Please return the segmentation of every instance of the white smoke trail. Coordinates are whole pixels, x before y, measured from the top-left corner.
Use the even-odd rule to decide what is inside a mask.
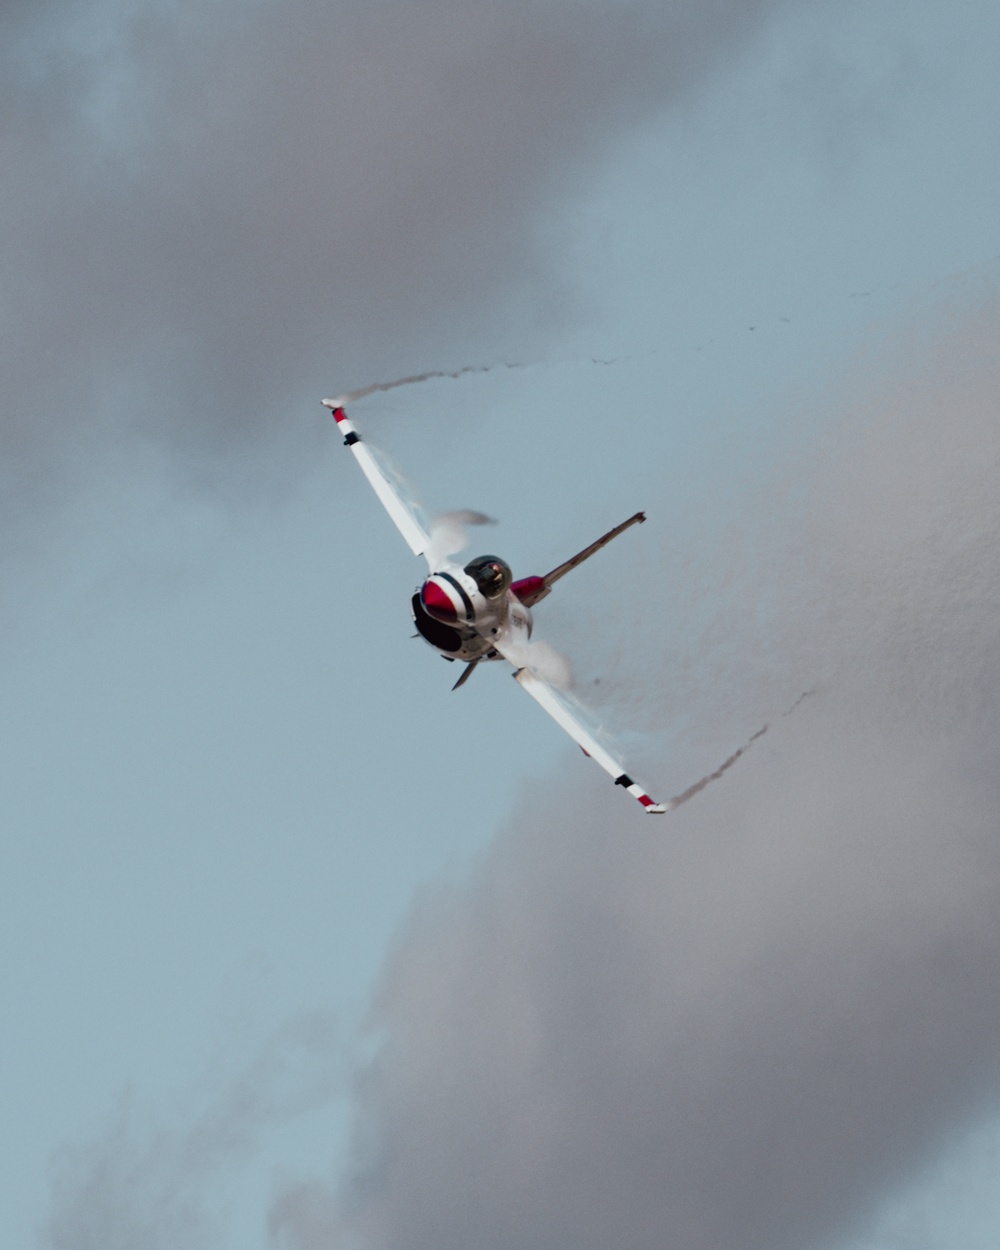
[[[467,509],[442,513],[434,517],[430,524],[430,544],[425,556],[432,570],[439,563],[465,549],[469,542],[468,527],[495,524],[494,519],[482,513]]]
[[[570,691],[575,684],[569,659],[544,640],[522,641],[508,636],[503,639],[503,655],[517,668],[526,668],[540,679],[564,693]],[[591,711],[574,699],[572,710],[576,715],[588,718],[592,716]]]
[[[717,780],[751,748],[756,741],[768,732],[769,723],[765,723],[761,728],[751,735],[749,739],[730,756],[715,770],[689,787],[680,794],[670,799],[665,805],[668,811],[673,810],[689,800],[702,791],[710,784]],[[787,711],[781,714],[784,717],[791,715],[806,698],[815,693],[814,689],[803,692]]]
[[[544,640],[525,643],[524,661],[529,670],[542,680],[562,691],[569,691],[574,685],[572,670],[569,659]]]

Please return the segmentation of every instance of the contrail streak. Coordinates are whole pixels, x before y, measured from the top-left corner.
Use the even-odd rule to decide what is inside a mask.
[[[665,806],[668,811],[678,807],[705,789],[708,785],[717,780],[768,731],[770,725],[766,723],[758,730],[714,771],[668,801]],[[787,711],[782,713],[782,717],[790,716],[806,698],[815,693],[815,689],[803,692]]]
[[[421,383],[435,379],[458,379],[467,374],[486,373],[499,369],[519,369],[531,367],[529,363],[521,362],[502,362],[497,364],[471,366],[466,366],[452,372],[444,371],[430,371],[390,381],[373,383],[354,391],[343,394],[333,402],[337,404],[344,404],[362,399],[373,393],[389,391],[397,388]]]
[[[529,362],[502,362],[484,365],[472,365],[463,367],[455,371],[430,371],[390,381],[373,383],[354,391],[342,394],[332,401],[336,405],[342,405],[362,399],[374,393],[387,391],[436,379],[458,379],[469,374],[487,373],[495,370],[504,369],[510,370],[531,368],[544,362]],[[639,356],[628,355],[610,358],[586,357],[589,363],[603,366],[615,364],[623,360],[643,359]],[[652,352],[645,355],[657,354]]]

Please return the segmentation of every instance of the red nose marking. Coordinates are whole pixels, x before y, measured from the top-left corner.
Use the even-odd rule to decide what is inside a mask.
[[[440,621],[447,623],[456,622],[458,618],[456,609],[450,598],[440,586],[432,580],[427,580],[422,587],[421,596],[424,607],[431,616]]]

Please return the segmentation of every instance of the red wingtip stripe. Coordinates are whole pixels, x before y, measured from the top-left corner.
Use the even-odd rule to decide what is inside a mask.
[[[645,807],[654,806],[655,802],[650,796],[643,794],[644,795],[637,796],[640,803]]]
[[[334,409],[332,414],[334,418],[338,423],[338,424],[346,418],[346,414],[344,408],[341,406]]]

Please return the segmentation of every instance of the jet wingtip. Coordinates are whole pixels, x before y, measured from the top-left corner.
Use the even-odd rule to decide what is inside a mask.
[[[674,803],[664,804],[656,803],[631,777],[624,773],[615,779],[615,784],[623,786],[642,806],[648,814],[662,814],[671,809]]]
[[[329,409],[334,417],[338,422],[344,419],[346,415],[343,405],[344,401],[342,397],[332,399],[326,398],[321,401],[323,406]]]
[[[637,793],[630,786],[630,790],[638,800],[648,814],[660,814],[665,813],[667,809],[666,805],[657,803],[647,794],[643,792]]]

